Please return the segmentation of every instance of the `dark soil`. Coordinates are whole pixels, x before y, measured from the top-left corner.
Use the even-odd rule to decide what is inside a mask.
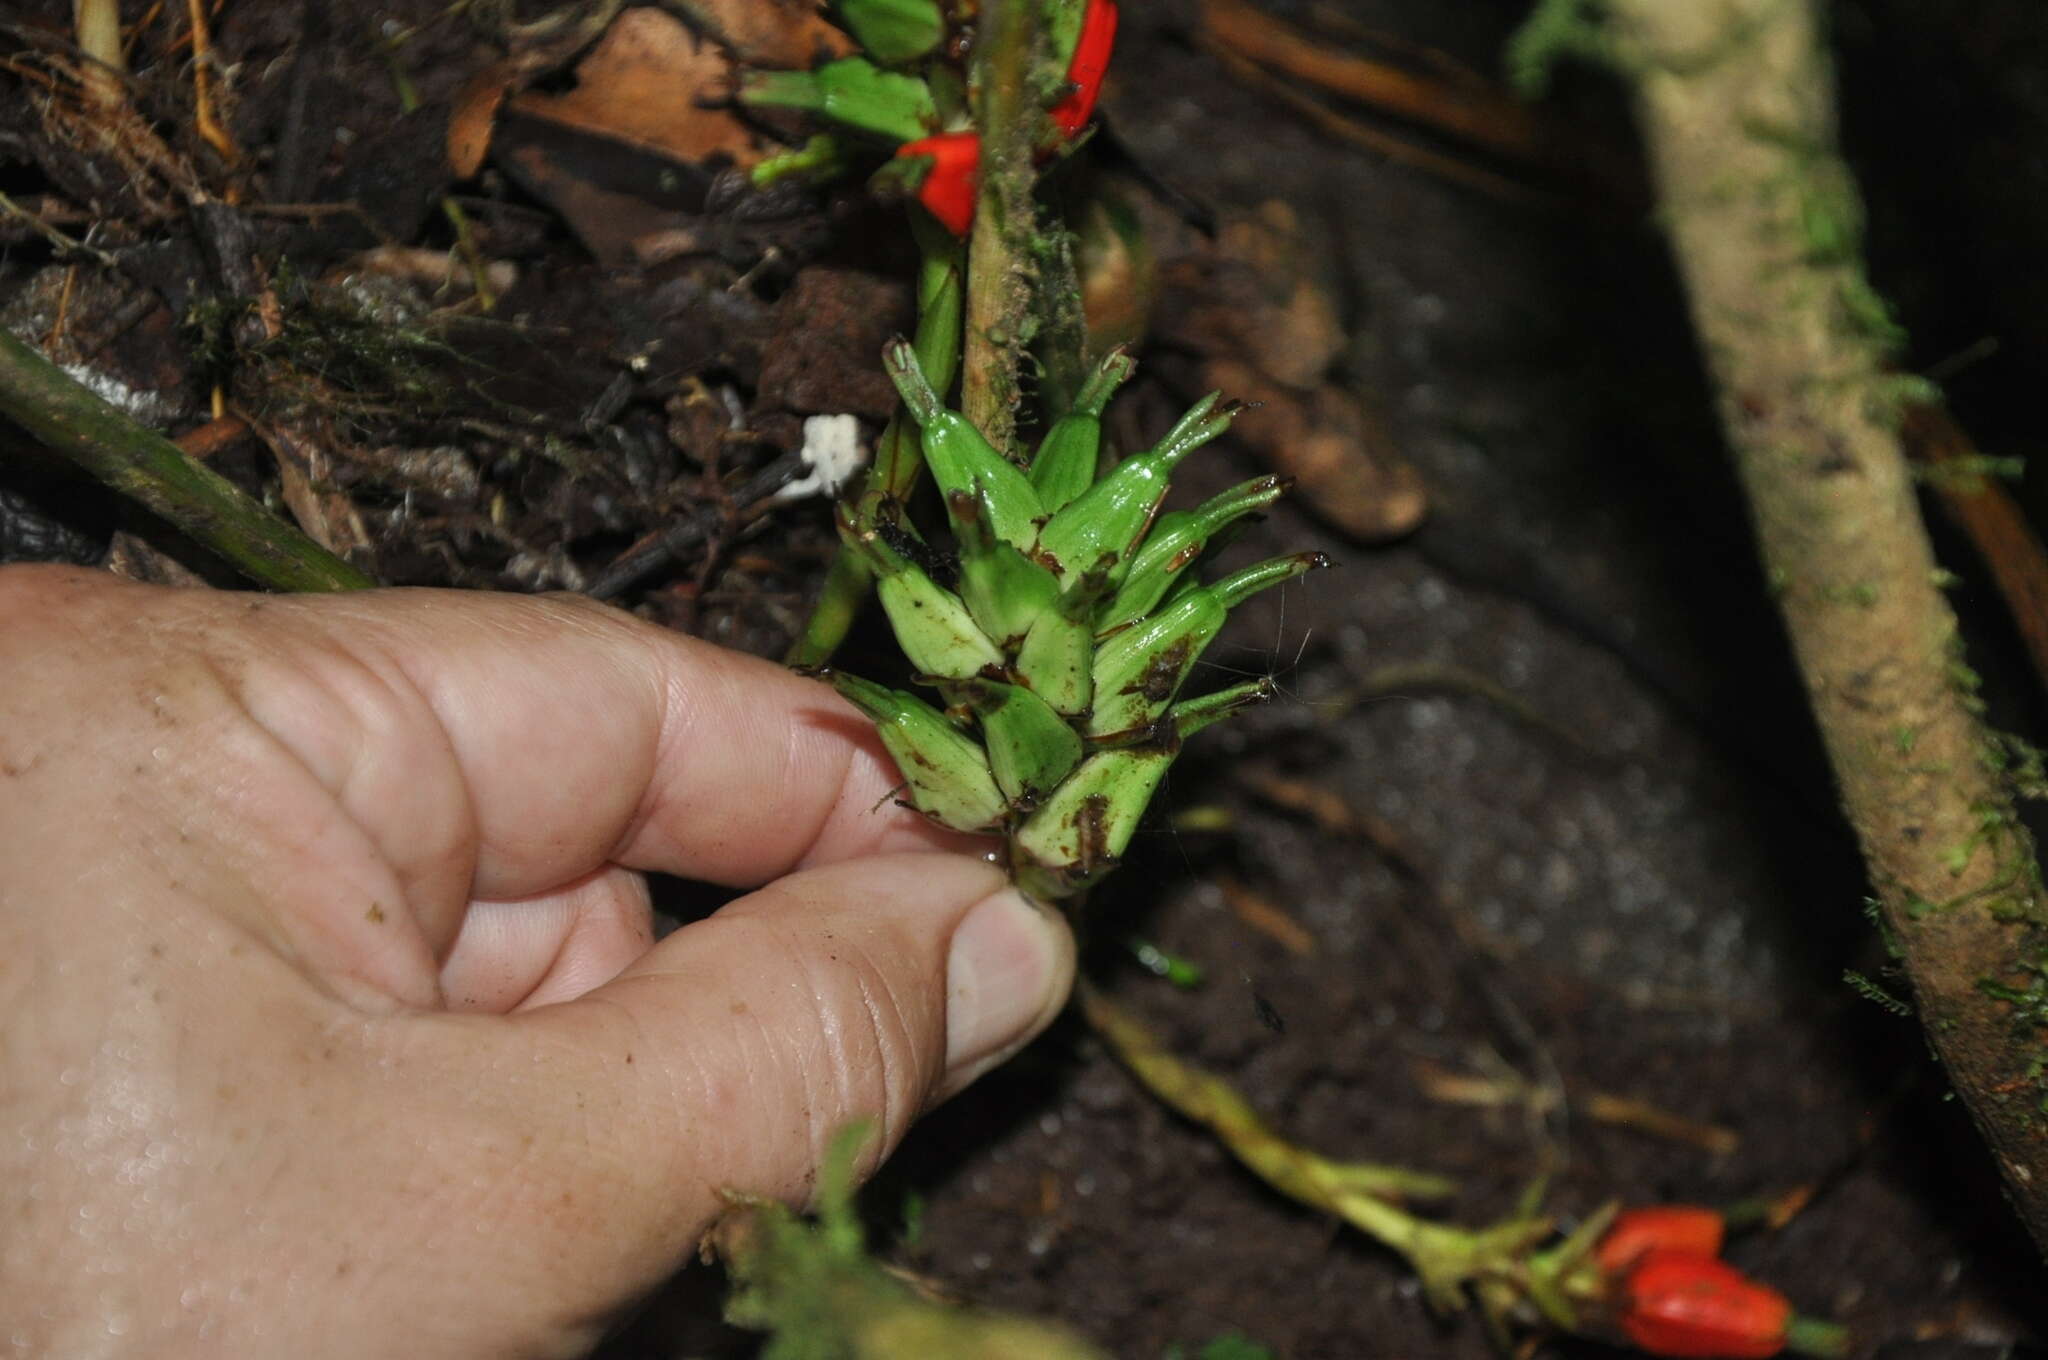
[[[1729,1202],[1811,1191],[1787,1227],[1740,1236],[1730,1254],[1813,1313],[1851,1324],[1862,1355],[1993,1355],[2048,1328],[2039,1267],[1914,1026],[1845,986],[1845,969],[1886,980],[1855,863],[1752,555],[1667,260],[1627,194],[1553,183],[1548,198],[1499,197],[1335,145],[1189,43],[1192,6],[1129,4],[1107,116],[1116,142],[1146,171],[1226,215],[1277,197],[1293,206],[1349,337],[1336,371],[1424,476],[1431,518],[1400,543],[1364,545],[1285,503],[1237,553],[1326,549],[1342,566],[1248,606],[1208,661],[1217,678],[1275,672],[1290,699],[1207,736],[1181,763],[1130,863],[1089,904],[1090,974],[1193,1058],[1228,1076],[1289,1135],[1324,1152],[1450,1173],[1463,1187],[1448,1214],[1483,1222],[1549,1172],[1548,1203],[1569,1219],[1612,1199]],[[143,419],[177,434],[203,423],[212,386],[315,437],[370,532],[361,559],[387,581],[500,589],[583,588],[637,540],[697,513],[708,533],[620,600],[660,622],[773,656],[798,628],[833,541],[818,501],[753,519],[730,495],[820,412],[887,413],[875,351],[910,315],[899,214],[846,195],[722,205],[716,184],[656,188],[631,164],[608,181],[698,231],[700,247],[657,265],[600,267],[532,186],[498,172],[450,186],[440,150],[448,102],[495,50],[428,0],[226,3],[214,39],[238,73],[232,132],[268,178],[261,203],[356,203],[362,213],[243,212],[285,311],[283,336],[239,336],[207,231],[167,188],[49,136],[15,77],[0,107],[0,191],[72,204],[119,267],[66,270],[39,236],[1,218],[0,319],[135,390]],[[1486,1355],[1476,1322],[1432,1317],[1397,1259],[1268,1191],[1138,1088],[1076,1021],[921,1125],[866,1200],[895,1258],[966,1298],[1061,1318],[1119,1356],[1148,1357],[1236,1332],[1287,1358]],[[2048,215],[2048,99],[2039,80],[2048,16],[2031,0],[1859,0],[1839,12],[1847,134],[1872,195],[1873,261],[1930,366],[1993,336],[2001,348],[1949,379],[1956,413],[1990,453],[2025,453],[2044,333],[2034,253]],[[99,560],[118,529],[226,582],[213,566],[0,431],[0,556]],[[496,312],[434,316],[422,289],[344,267],[376,241],[446,249],[441,194],[457,194],[486,249],[519,271]],[[1513,0],[1350,0],[1347,18],[1490,72],[1523,5]],[[613,1358],[731,1353],[747,1343],[714,1325],[716,1277],[692,1269],[605,1350]],[[1966,548],[1953,551],[1979,654],[2015,725],[2039,717]],[[1626,150],[1626,106],[1603,80],[1570,73],[1559,101],[1589,145]],[[1186,397],[1187,355],[1163,353],[1122,408],[1123,429],[1158,431]],[[1601,1117],[1618,1097],[1726,1132],[1715,1147]],[[1314,943],[1299,953],[1232,910],[1230,883],[1285,910]],[[1341,834],[1281,805],[1272,781],[1340,795],[1354,816]],[[1176,991],[1132,963],[1134,935],[1202,967],[1203,985]],[[1267,469],[1229,442],[1187,474],[1190,497]],[[248,486],[275,485],[270,454],[247,437],[218,456]],[[181,151],[191,149],[170,75],[141,96]],[[1443,1099],[1443,1075],[1490,1080],[1492,1107]],[[47,0],[10,19],[62,30],[70,7]],[[387,61],[364,35],[422,25]],[[402,114],[394,64],[422,103]]]

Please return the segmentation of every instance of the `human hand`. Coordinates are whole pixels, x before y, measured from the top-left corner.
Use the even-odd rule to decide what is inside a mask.
[[[1072,976],[1072,942],[1060,921],[1022,901],[966,843],[888,804],[897,776],[863,722],[822,685],[577,600],[408,592],[289,598],[147,588],[72,569],[5,568],[0,579],[0,1338],[25,1355],[557,1356],[590,1347],[617,1308],[673,1270],[721,1210],[727,1187],[800,1203],[833,1131],[859,1117],[879,1129],[876,1160],[923,1110],[1016,1050],[1057,1014]],[[643,870],[759,889],[654,945]]]

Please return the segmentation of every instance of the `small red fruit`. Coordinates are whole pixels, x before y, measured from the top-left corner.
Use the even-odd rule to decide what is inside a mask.
[[[1721,1254],[1725,1224],[1719,1212],[1695,1205],[1659,1205],[1630,1208],[1619,1213],[1595,1249],[1595,1259],[1603,1273],[1616,1276],[1626,1271],[1650,1250],[1667,1249],[1712,1258]]]
[[[1092,115],[1111,56],[1118,22],[1118,10],[1113,0],[1088,0],[1080,31],[1067,73],[1068,84],[1072,87],[1050,110],[1050,116],[1069,138],[1079,133]]]
[[[1789,1301],[1780,1292],[1754,1281],[1720,1260],[1684,1251],[1652,1249],[1639,1260],[1623,1282],[1619,1323],[1630,1340],[1641,1349],[1658,1356],[1729,1360],[1761,1360],[1782,1350],[1793,1315]]]
[[[937,134],[901,145],[895,153],[898,158],[929,157],[932,163],[916,193],[920,203],[955,236],[965,237],[972,226],[978,192],[980,149],[979,136],[970,130]]]

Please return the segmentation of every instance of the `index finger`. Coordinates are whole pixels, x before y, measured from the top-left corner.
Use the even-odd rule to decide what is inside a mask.
[[[266,704],[266,725],[336,772],[328,779],[354,815],[396,859],[424,828],[446,822],[437,804],[466,798],[475,854],[471,896],[500,898],[545,891],[608,862],[739,887],[757,886],[790,872],[866,854],[933,848],[979,851],[985,843],[946,832],[892,802],[900,778],[869,724],[826,686],[766,661],[667,631],[578,597],[524,597],[404,589],[277,602],[294,620],[276,645],[312,647],[336,663],[329,671],[366,667],[370,686],[328,683],[327,704]],[[351,731],[318,731],[336,709],[356,715]],[[438,749],[453,766],[436,772],[428,757]]]

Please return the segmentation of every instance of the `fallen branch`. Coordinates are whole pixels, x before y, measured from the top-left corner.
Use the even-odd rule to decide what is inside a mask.
[[[275,516],[215,472],[191,460],[169,439],[136,423],[11,333],[0,329],[0,413],[116,491],[144,505],[260,583],[284,590],[326,591],[372,587],[375,581]]]

